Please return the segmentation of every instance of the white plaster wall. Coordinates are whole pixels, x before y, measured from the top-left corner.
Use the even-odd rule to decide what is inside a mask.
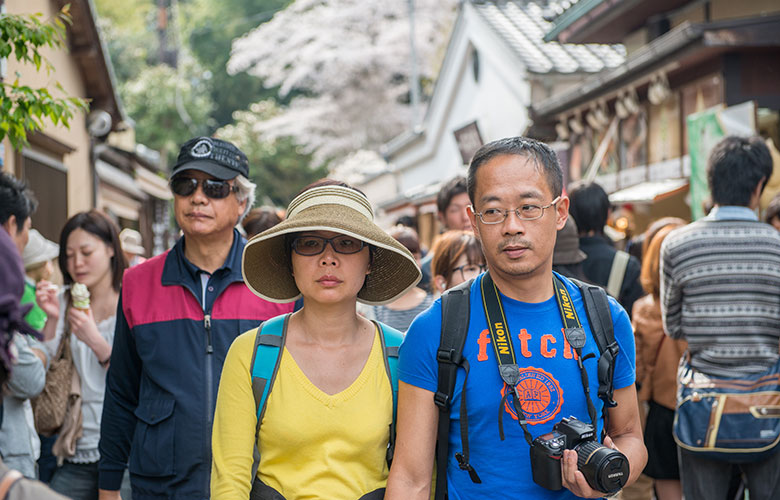
[[[476,121],[484,143],[522,133],[528,125],[528,107],[530,103],[530,85],[527,81],[525,70],[516,58],[466,4],[462,26],[456,28],[449,50],[452,59],[445,63],[432,103],[426,118],[424,139],[397,153],[390,159],[395,169],[399,193],[447,179],[465,171],[453,132],[472,121]],[[479,80],[475,82],[472,61],[472,47],[477,51],[479,59]]]

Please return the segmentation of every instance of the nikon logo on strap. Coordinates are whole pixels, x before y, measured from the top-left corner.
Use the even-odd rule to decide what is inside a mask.
[[[559,289],[559,296],[561,300],[561,308],[566,319],[577,320],[568,294],[564,288]]]
[[[510,354],[507,336],[504,326],[502,322],[497,322],[494,324],[495,340],[497,349],[500,354]]]

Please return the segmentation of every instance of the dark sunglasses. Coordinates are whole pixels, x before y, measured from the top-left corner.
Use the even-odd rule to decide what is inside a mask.
[[[317,255],[323,252],[329,242],[335,252],[343,254],[355,254],[363,249],[366,243],[358,239],[344,235],[340,235],[329,239],[323,237],[311,235],[299,236],[293,239],[292,244],[292,249],[298,254],[304,256],[312,256]]]
[[[214,199],[224,199],[232,192],[237,192],[239,187],[235,184],[230,184],[227,180],[207,179],[199,180],[194,178],[183,176],[172,179],[170,183],[171,189],[174,194],[181,196],[190,196],[196,191],[199,184],[201,184],[203,192],[207,197]]]

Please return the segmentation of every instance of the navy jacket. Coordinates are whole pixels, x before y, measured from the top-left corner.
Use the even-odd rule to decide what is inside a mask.
[[[257,326],[264,320],[292,310],[292,304],[272,304],[257,297],[244,285],[241,273],[241,258],[245,242],[238,232],[234,230],[234,241],[225,264],[210,277],[207,286],[205,310],[201,303],[201,280],[195,267],[184,258],[184,237],[171,250],[130,269],[125,273],[117,314],[116,331],[107,381],[101,426],[99,484],[101,489],[118,490],[126,463],[129,467],[134,499],[208,499],[210,490],[211,448],[211,429],[220,374],[229,346],[238,335]]]

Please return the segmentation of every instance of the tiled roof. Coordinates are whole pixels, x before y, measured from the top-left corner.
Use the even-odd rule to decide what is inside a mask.
[[[519,0],[498,0],[490,1],[471,1],[474,8],[526,65],[529,71],[536,73],[563,73],[586,72],[593,73],[618,66],[624,62],[626,53],[623,45],[579,44],[561,44],[557,42],[543,42],[544,35],[552,29],[552,23],[544,19],[547,13],[557,13],[554,2],[545,3]]]

